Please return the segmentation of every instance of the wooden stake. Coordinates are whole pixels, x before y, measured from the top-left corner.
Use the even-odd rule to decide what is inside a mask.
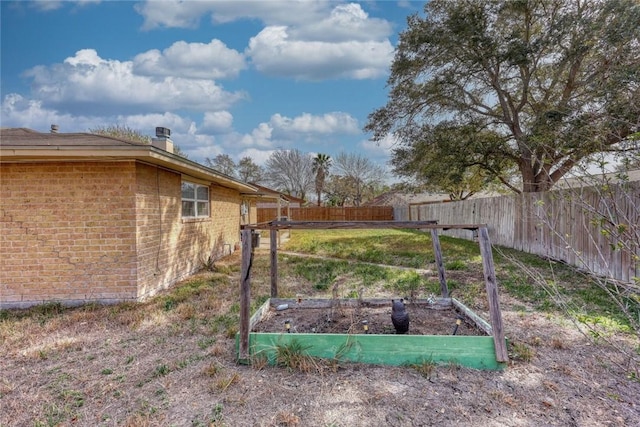
[[[439,239],[437,229],[431,229],[431,233],[432,241],[439,278],[441,288],[442,298],[448,298],[449,294],[448,287],[446,281],[446,277],[441,248]]]
[[[278,295],[278,270],[277,253],[279,233],[275,227],[270,228],[270,255],[271,267],[270,271],[271,275],[271,298],[276,298]]]
[[[481,254],[483,262],[483,268],[487,294],[490,311],[490,320],[492,328],[497,362],[508,362],[508,354],[505,341],[504,331],[503,327],[494,266],[492,254],[492,250],[486,225],[479,227],[479,241]]]
[[[240,295],[240,314],[239,347],[239,359],[245,361],[249,359],[249,341],[250,305],[250,284],[251,268],[253,259],[252,236],[252,228],[244,228],[242,231],[242,261],[241,272]]]

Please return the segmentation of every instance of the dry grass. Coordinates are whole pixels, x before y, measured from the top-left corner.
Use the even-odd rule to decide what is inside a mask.
[[[67,309],[55,306],[1,314],[0,325],[0,426],[65,426],[374,426],[455,425],[512,426],[527,425],[634,426],[640,424],[640,383],[619,369],[614,350],[594,345],[559,316],[538,313],[529,304],[506,293],[501,294],[504,321],[512,352],[519,354],[504,372],[477,371],[454,365],[436,366],[426,363],[413,367],[385,367],[316,360],[285,348],[279,367],[269,366],[265,358],[254,357],[252,367],[236,364],[235,335],[238,323],[239,253],[220,262],[215,271],[205,272],[143,304],[125,304]],[[258,305],[269,294],[268,253],[258,253],[254,262],[251,299]],[[304,279],[290,274],[283,264],[280,285],[282,295],[327,296]],[[470,288],[477,285],[472,272],[459,273],[460,289],[468,276]],[[368,289],[369,295],[385,295],[390,292],[382,286]],[[620,342],[625,342],[624,334],[619,335]]]

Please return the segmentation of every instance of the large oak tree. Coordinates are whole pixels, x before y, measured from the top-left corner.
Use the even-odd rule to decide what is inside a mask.
[[[387,105],[370,114],[365,130],[373,133],[373,139],[380,141],[392,134],[399,140],[393,156],[395,172],[424,179],[439,157],[451,163],[457,171],[469,167],[478,167],[516,191],[532,192],[548,190],[578,163],[597,153],[628,149],[625,143],[627,136],[638,131],[640,119],[640,2],[636,0],[520,0],[498,1],[456,0],[431,0],[425,5],[424,16],[409,16],[407,29],[401,33],[388,81],[390,92]],[[514,184],[508,174],[515,167],[522,182]],[[410,160],[420,154],[425,160],[420,166]],[[410,163],[414,170],[402,169]],[[445,158],[439,154],[456,153]]]

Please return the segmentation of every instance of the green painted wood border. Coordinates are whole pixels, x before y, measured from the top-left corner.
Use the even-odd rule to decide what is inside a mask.
[[[320,358],[381,365],[402,365],[427,362],[439,364],[451,364],[485,370],[502,370],[506,364],[496,362],[493,338],[486,336],[456,336],[408,335],[320,334],[250,333],[250,357],[266,357],[270,364],[275,364],[276,360],[277,347],[286,346],[295,339],[304,349],[306,355]]]
[[[440,364],[451,364],[484,370],[503,370],[507,365],[496,361],[494,338],[490,336],[413,335],[373,334],[348,334],[264,333],[250,332],[249,337],[250,357],[266,357],[270,364],[276,364],[277,347],[287,345],[294,339],[304,348],[307,355],[320,358],[362,363],[397,366],[425,362]],[[251,329],[260,320],[271,304],[268,299],[254,314],[251,319]],[[236,335],[236,350],[239,357],[239,335]],[[250,363],[250,361],[238,359],[239,363]]]

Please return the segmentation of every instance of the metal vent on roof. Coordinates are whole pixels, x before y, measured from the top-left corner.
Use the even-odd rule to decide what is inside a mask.
[[[171,131],[169,128],[161,127],[156,127],[156,136],[160,138],[163,137],[167,138],[170,137],[171,133]]]

